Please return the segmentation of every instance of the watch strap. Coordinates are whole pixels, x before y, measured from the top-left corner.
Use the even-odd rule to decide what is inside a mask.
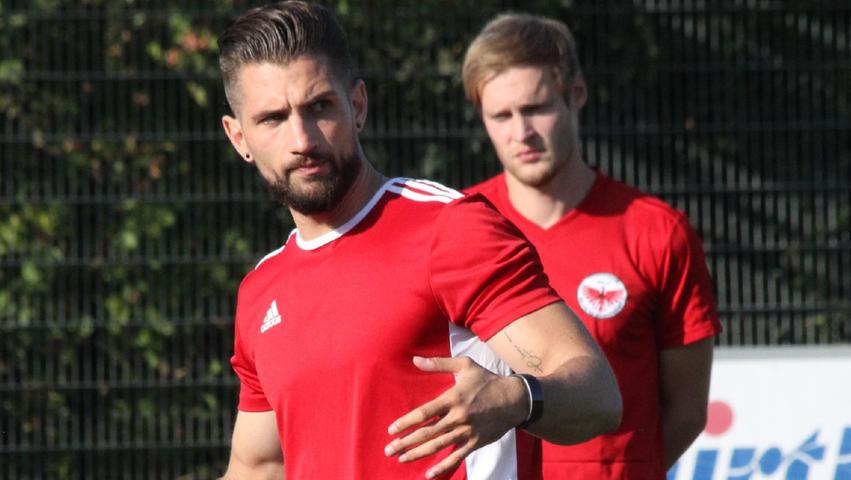
[[[529,411],[526,418],[517,428],[524,429],[533,424],[540,419],[543,414],[543,389],[539,380],[531,374],[516,373],[511,375],[518,377],[523,381],[529,396]]]

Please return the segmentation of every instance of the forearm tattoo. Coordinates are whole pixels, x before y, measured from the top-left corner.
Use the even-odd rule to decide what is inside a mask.
[[[504,328],[503,333],[510,343],[521,356],[521,359],[525,360],[526,366],[539,373],[544,373],[541,367],[542,363],[542,359],[527,349],[515,343],[514,341]]]

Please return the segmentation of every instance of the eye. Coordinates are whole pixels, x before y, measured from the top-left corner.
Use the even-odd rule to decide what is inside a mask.
[[[272,113],[262,118],[260,121],[261,124],[271,125],[279,123],[286,120],[286,115],[282,113]]]
[[[311,111],[315,114],[319,114],[325,111],[330,105],[330,101],[323,99],[312,103],[310,106]]]
[[[500,112],[489,115],[489,116],[493,121],[500,122],[506,121],[510,119],[511,115],[509,112]]]
[[[546,105],[542,104],[533,104],[526,106],[521,109],[522,113],[526,115],[533,115],[541,113],[546,109]]]
[[[539,115],[546,114],[552,111],[555,105],[555,102],[549,101],[547,102],[539,103],[530,105],[525,109],[525,113],[532,115]]]

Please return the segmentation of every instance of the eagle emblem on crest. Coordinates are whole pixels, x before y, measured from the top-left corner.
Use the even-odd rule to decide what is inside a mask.
[[[627,289],[621,280],[611,273],[597,273],[590,275],[580,282],[577,291],[577,298],[579,306],[586,314],[598,319],[606,319],[615,316],[624,308],[628,295]]]

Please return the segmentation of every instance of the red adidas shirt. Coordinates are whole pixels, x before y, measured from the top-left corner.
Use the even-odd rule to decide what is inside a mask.
[[[581,319],[604,351],[617,377],[624,401],[623,420],[618,430],[579,445],[567,447],[544,443],[544,479],[664,479],[665,474],[659,402],[659,351],[688,344],[717,334],[721,329],[717,316],[712,285],[699,239],[685,216],[660,200],[598,173],[591,190],[581,203],[548,229],[543,229],[521,216],[509,202],[504,173],[468,190],[483,194],[522,231],[537,249],[552,286]]]
[[[536,255],[522,235],[480,196],[462,198],[460,193],[432,182],[395,179],[387,182],[362,210],[338,230],[308,242],[294,232],[283,247],[267,256],[241,283],[237,307],[235,352],[231,362],[241,381],[239,409],[245,411],[275,410],[288,479],[421,479],[437,457],[405,464],[384,456],[383,448],[391,439],[386,430],[392,421],[452,387],[452,375],[420,372],[412,363],[412,356],[471,356],[480,364],[505,375],[510,371],[483,342],[516,319],[561,299],[549,287]],[[538,478],[540,456],[533,458],[535,443],[526,433],[510,431],[503,439],[474,452],[450,478]]]

